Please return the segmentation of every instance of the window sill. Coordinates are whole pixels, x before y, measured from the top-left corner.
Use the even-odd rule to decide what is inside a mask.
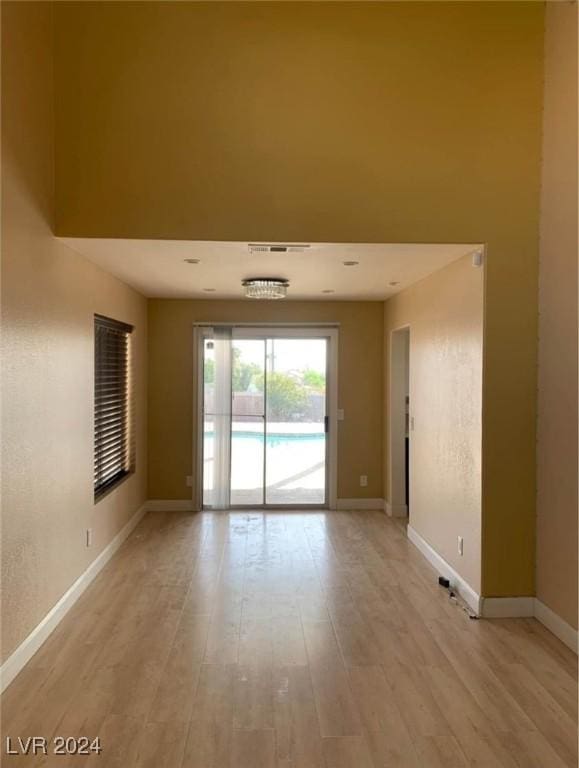
[[[123,474],[117,476],[103,487],[94,492],[94,504],[97,504],[114,491],[129,478],[134,475],[134,469],[133,469],[123,473]]]

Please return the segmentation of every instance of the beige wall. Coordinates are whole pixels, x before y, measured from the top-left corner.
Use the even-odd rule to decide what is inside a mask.
[[[383,353],[383,304],[379,302],[283,302],[156,300],[149,300],[149,499],[191,499],[191,489],[186,487],[186,476],[192,474],[196,458],[193,454],[193,324],[197,322],[326,323],[340,323],[338,394],[339,406],[345,410],[345,420],[339,424],[338,443],[338,498],[382,498],[382,419]],[[362,473],[368,476],[368,487],[360,488],[359,477]]]
[[[480,595],[481,589],[482,384],[483,358],[483,297],[484,269],[473,267],[471,257],[464,257],[385,302],[384,321],[386,346],[385,351],[385,402],[389,402],[390,344],[392,331],[408,325],[410,329],[410,414],[416,425],[410,433],[410,524]],[[386,438],[384,477],[388,477],[389,446]],[[464,537],[464,555],[458,556],[457,539],[459,535]],[[390,501],[390,489],[386,488],[386,498]]]
[[[544,126],[541,210],[539,303],[539,348],[537,482],[537,597],[573,627],[577,628],[577,416],[577,138],[577,4],[549,3],[546,12]]]
[[[78,3],[56,5],[57,222],[58,232],[65,235],[202,239],[380,242],[487,242],[484,380],[484,443],[483,580],[489,595],[521,595],[534,593],[536,504],[536,404],[538,229],[544,4],[535,2],[267,3]]]
[[[2,660],[9,656],[146,499],[146,301],[132,290],[62,246],[51,234],[53,202],[52,53],[52,4],[2,2],[2,534]],[[135,324],[137,441],[137,473],[95,505],[93,499],[93,315],[97,312]],[[85,530],[91,526],[95,540],[91,549],[85,547]]]
[[[263,239],[363,242],[474,242],[508,236],[520,241],[537,222],[542,60],[543,4],[532,2],[383,2],[176,2],[56,2],[57,229],[61,235],[81,236],[232,240]]]

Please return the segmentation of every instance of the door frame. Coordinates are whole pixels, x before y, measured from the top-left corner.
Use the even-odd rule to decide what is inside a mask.
[[[259,505],[258,509],[330,509],[335,510],[337,505],[338,427],[338,368],[339,324],[250,323],[204,322],[193,324],[193,377],[196,384],[193,388],[193,445],[192,490],[193,510],[203,511],[203,428],[198,426],[203,424],[203,340],[207,334],[207,330],[216,327],[230,327],[234,338],[236,330],[250,334],[249,338],[327,338],[327,365],[326,394],[328,425],[326,452],[326,475],[327,483],[325,504],[275,505],[269,504]],[[231,509],[253,508],[249,507],[231,507]]]
[[[389,408],[388,431],[389,450],[388,473],[389,498],[387,502],[387,513],[393,517],[408,517],[410,510],[406,503],[405,450],[406,420],[406,377],[411,409],[412,405],[410,366],[411,326],[406,324],[392,330],[390,334],[389,375]],[[408,417],[410,421],[408,435],[410,448],[409,462],[412,469],[411,455],[412,449],[412,418],[409,413]],[[411,503],[410,487],[408,487],[409,500]],[[411,485],[409,476],[407,485]]]

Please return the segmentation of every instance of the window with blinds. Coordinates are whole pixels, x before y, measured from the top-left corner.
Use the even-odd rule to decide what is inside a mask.
[[[133,413],[131,358],[131,342],[132,326],[95,314],[94,324],[95,344],[94,434],[94,495],[96,500],[109,490],[132,471],[134,466]]]

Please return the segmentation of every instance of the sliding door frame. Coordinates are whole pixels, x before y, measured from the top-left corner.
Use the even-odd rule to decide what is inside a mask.
[[[193,374],[196,384],[193,388],[193,453],[194,458],[193,475],[193,506],[196,511],[203,511],[204,443],[204,406],[203,355],[204,339],[208,337],[210,330],[216,327],[231,327],[233,337],[262,339],[273,338],[298,338],[308,339],[315,338],[327,340],[326,414],[328,418],[328,431],[326,435],[326,503],[322,505],[308,504],[283,505],[269,504],[230,507],[234,509],[253,508],[272,509],[336,509],[337,501],[338,425],[338,358],[339,326],[335,324],[305,324],[237,323],[200,323],[194,325],[194,337]]]

